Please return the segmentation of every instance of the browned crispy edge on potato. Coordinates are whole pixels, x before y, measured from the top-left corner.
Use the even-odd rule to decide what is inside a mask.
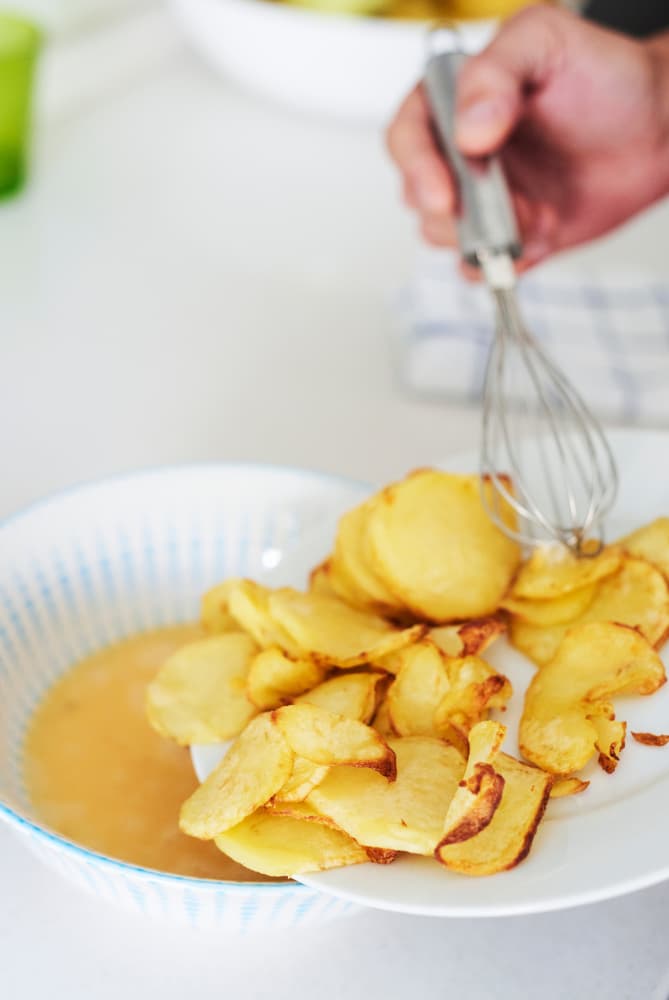
[[[667,745],[669,742],[669,735],[665,734],[655,734],[647,732],[632,732],[631,735],[638,743],[649,746],[661,747]]]
[[[473,837],[484,829],[490,823],[501,800],[505,783],[504,778],[488,763],[479,762],[475,765],[474,770],[468,779],[460,782],[461,787],[467,787],[471,793],[477,797],[476,801],[468,812],[463,818],[438,844],[436,850],[447,845],[464,841]]]

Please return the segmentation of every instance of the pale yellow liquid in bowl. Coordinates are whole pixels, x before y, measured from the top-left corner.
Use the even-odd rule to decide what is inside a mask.
[[[251,872],[224,856],[211,842],[198,841],[183,834],[178,827],[179,807],[197,786],[188,748],[180,747],[156,734],[147,723],[144,706],[146,685],[173,650],[201,635],[199,626],[189,625],[167,628],[136,636],[97,652],[68,671],[47,694],[33,717],[25,744],[25,782],[36,818],[53,830],[90,849],[133,864],[179,875],[237,881],[270,881],[267,877]]]

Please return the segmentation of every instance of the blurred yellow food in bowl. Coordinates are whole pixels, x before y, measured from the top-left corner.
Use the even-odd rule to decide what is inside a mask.
[[[373,15],[406,20],[422,20],[429,21],[445,18],[464,21],[471,20],[504,18],[531,4],[528,0],[284,0],[289,4],[305,7],[325,13],[345,14],[366,16]]]

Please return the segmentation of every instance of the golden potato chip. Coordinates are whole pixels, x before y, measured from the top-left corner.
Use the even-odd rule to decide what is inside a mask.
[[[620,540],[619,545],[629,554],[644,559],[660,570],[665,577],[669,578],[669,517],[661,517],[643,526]]]
[[[233,860],[247,868],[272,877],[285,876],[290,877],[300,874],[369,861],[366,851],[344,833],[318,821],[277,815],[265,809],[259,809],[237,825],[216,836],[215,841],[218,848]]]
[[[520,549],[495,526],[486,513],[480,494],[480,482],[478,476],[464,476],[429,470],[420,470],[399,483],[385,489],[371,501],[372,507],[368,517],[369,542],[373,568],[404,606],[418,617],[437,623],[488,615],[496,610],[508,587],[520,560]]]
[[[316,566],[311,572],[309,576],[309,591],[313,593],[319,594],[330,597],[338,597],[340,596],[334,587],[331,579],[332,575],[331,560],[328,559]]]
[[[175,740],[181,745],[217,743],[235,737],[258,711],[246,696],[246,681],[250,665],[258,647],[249,636],[240,632],[230,632],[189,643],[171,655],[147,688],[146,709],[149,723],[162,735]]]
[[[435,713],[438,706],[450,690],[451,685],[446,668],[446,658],[432,642],[425,640],[404,649],[401,654],[402,664],[387,693],[388,707],[392,726],[402,736],[424,735],[439,736],[435,726]]]
[[[283,785],[275,795],[273,802],[292,803],[304,801],[311,790],[323,780],[329,770],[328,765],[319,765],[306,758],[295,755],[291,772]]]
[[[463,643],[462,656],[474,656],[482,653],[506,631],[506,624],[501,619],[494,617],[485,617],[464,622],[459,628],[459,633]]]
[[[300,657],[300,648],[282,627],[269,614],[269,598],[272,590],[250,580],[236,579],[228,582],[228,609],[242,629],[249,633],[262,648],[277,647],[295,657]]]
[[[378,684],[385,680],[384,674],[370,672],[366,673],[347,672],[339,676],[336,676],[320,684],[295,699],[296,703],[306,703],[318,706],[330,712],[366,723],[370,722],[376,710]]]
[[[521,567],[514,581],[509,597],[516,599],[543,600],[552,600],[592,584],[609,576],[619,568],[622,556],[621,550],[616,547],[605,547],[598,556],[590,557],[577,557],[563,545],[553,544],[535,548],[530,558]]]
[[[257,653],[251,662],[248,674],[246,689],[249,700],[261,710],[271,709],[289,703],[297,696],[319,684],[325,673],[324,667],[310,660],[293,657],[276,647],[270,647]]]
[[[646,732],[632,732],[633,739],[638,742],[644,745],[661,747],[667,745],[669,742],[669,735],[665,734],[654,734]]]
[[[354,586],[352,582],[344,573],[340,564],[336,562],[331,557],[328,561],[328,581],[333,593],[327,596],[333,596],[343,601],[352,607],[362,610],[369,610],[365,605],[362,596]]]
[[[448,656],[457,657],[464,654],[465,643],[460,632],[462,626],[458,623],[450,625],[438,626],[430,628],[427,634],[427,638],[432,641],[442,653]],[[399,667],[402,663],[397,663],[391,673],[397,674]],[[392,654],[396,657],[402,656],[403,650],[398,654]]]
[[[590,622],[614,622],[639,629],[652,645],[659,647],[665,639],[669,628],[669,584],[660,571],[645,561],[632,557],[624,557],[618,571],[609,575],[599,583],[596,595],[590,605],[576,621],[553,626],[541,627],[515,619],[511,622],[510,637],[514,645],[538,664],[543,665],[553,658],[567,630],[574,625]]]
[[[252,720],[231,747],[226,755],[203,783],[181,806],[179,824],[183,832],[200,839],[211,839],[235,826],[268,801],[283,786],[292,770],[293,754],[280,729],[274,725],[270,714],[265,713]]]
[[[504,599],[501,606],[518,618],[539,626],[547,626],[571,622],[580,617],[592,603],[597,591],[597,583],[593,583],[568,592],[558,598],[537,600],[510,596]]]
[[[389,714],[394,728],[402,735],[430,735],[453,740],[453,726],[465,733],[484,716],[489,708],[503,706],[511,695],[511,685],[504,676],[497,673],[479,657],[450,658],[444,655],[432,641],[425,640],[402,651],[403,664],[388,691]]]
[[[267,812],[280,816],[285,816],[320,823],[336,830],[341,830],[332,818],[321,813],[312,806],[305,802],[283,802],[274,800],[264,807]],[[394,850],[365,846],[364,849],[369,861],[376,864],[390,864],[396,859],[398,852]]]
[[[311,593],[304,594],[290,588],[284,588],[269,593],[269,610],[272,620],[285,630],[302,652],[318,662],[345,668],[362,665],[413,642],[426,631],[422,625],[402,630],[395,628],[381,618],[352,607],[342,601]]]
[[[394,780],[396,771],[394,753],[375,730],[359,721],[335,714],[311,704],[293,704],[272,712],[272,720],[283,735],[294,754],[321,765],[336,765],[349,764],[353,766],[373,768],[389,780]]]
[[[495,769],[494,762],[498,755],[506,733],[506,727],[495,722],[481,722],[472,729],[469,738],[469,757],[461,780],[450,803],[443,822],[439,844],[445,846],[469,839],[489,824],[501,800],[504,784],[504,780]]]
[[[619,761],[621,753],[625,745],[626,723],[599,714],[591,715],[587,716],[595,728],[597,735],[595,742],[595,747],[599,752],[599,765],[608,773],[613,773]]]
[[[461,754],[453,747],[430,737],[410,737],[388,740],[397,758],[397,780],[390,783],[374,772],[347,767],[333,768],[325,779],[310,794],[307,802],[320,812],[329,815],[338,826],[359,842],[381,848],[427,855],[431,855],[442,831],[443,818],[464,771],[465,762]]]
[[[394,850],[370,847],[366,845],[365,849],[369,862],[376,864],[389,864],[395,861],[400,852]]]
[[[501,619],[494,617],[485,617],[458,624],[434,627],[429,630],[428,637],[445,653],[450,656],[459,657],[480,654],[506,631],[506,625]]]
[[[543,816],[551,789],[552,777],[539,769],[529,766],[503,753],[495,757],[494,768],[503,781],[503,789],[501,799],[489,823],[475,835],[463,841],[448,842],[444,840],[436,847],[435,856],[450,870],[473,876],[489,875],[515,867],[526,857],[530,850],[539,824]]]
[[[393,737],[398,735],[398,734],[392,723],[387,695],[381,700],[371,724],[372,726],[382,737]]]
[[[346,600],[350,594],[357,605],[386,614],[401,607],[400,603],[377,574],[367,560],[365,552],[368,519],[373,507],[373,501],[368,501],[348,511],[339,521],[332,560],[332,564],[335,580],[343,581],[342,596]]]
[[[299,801],[287,801],[275,798],[267,803],[264,807],[265,811],[274,815],[317,822],[335,829],[340,829],[332,818],[321,813],[312,805],[303,800]]]
[[[564,778],[555,780],[550,791],[550,798],[559,798],[579,794],[589,788],[590,782],[571,777],[572,778]]]
[[[644,560],[626,556],[618,572],[602,581],[595,599],[580,620],[585,621],[612,621],[638,628],[656,649],[663,644],[669,630],[669,584],[661,572]]]
[[[484,719],[490,708],[504,708],[512,693],[511,684],[505,676],[496,672],[483,660],[476,656],[468,656],[447,661],[446,668],[450,683],[450,688],[438,704],[434,714],[434,724],[437,732],[444,733],[448,724],[453,724],[468,732],[474,725]]]
[[[612,623],[587,623],[572,627],[563,640],[554,659],[536,673],[528,686],[519,731],[520,750],[526,758],[545,770],[560,775],[569,775],[583,767],[594,753],[601,736],[593,716],[605,718],[612,713],[607,700],[616,693],[651,694],[667,680],[662,661],[644,637],[632,628]]]
[[[230,614],[228,607],[228,597],[230,586],[230,581],[225,581],[212,588],[203,595],[201,602],[201,622],[206,632],[214,634],[223,633],[231,631],[239,631],[239,625],[235,618]]]

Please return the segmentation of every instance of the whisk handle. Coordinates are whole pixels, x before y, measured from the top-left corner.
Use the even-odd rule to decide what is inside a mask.
[[[508,186],[498,157],[475,159],[466,158],[459,152],[454,139],[454,128],[457,76],[466,56],[460,51],[434,51],[428,58],[425,69],[425,84],[436,136],[449,162],[458,186],[458,233],[461,255],[468,263],[479,266],[484,255],[505,253],[515,258],[521,255],[521,244]]]

